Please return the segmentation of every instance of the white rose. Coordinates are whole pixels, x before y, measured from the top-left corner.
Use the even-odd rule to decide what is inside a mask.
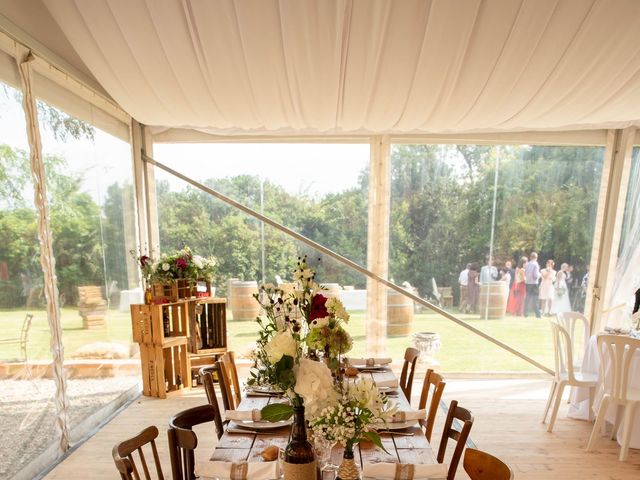
[[[192,259],[193,264],[198,268],[201,269],[204,267],[204,258],[198,255],[194,255]]]
[[[162,270],[164,271],[168,271],[170,269],[170,265],[167,263],[163,263],[162,266]]]
[[[305,412],[308,419],[312,419],[328,406],[333,405],[337,402],[337,396],[333,384],[333,380],[331,372],[324,363],[311,360],[306,358],[301,358],[298,366],[294,367],[294,373],[296,380],[294,391],[303,398],[305,407]]]
[[[290,331],[286,330],[286,331],[276,333],[264,348],[270,362],[276,363],[285,355],[296,357],[298,345],[296,341],[293,337]]]

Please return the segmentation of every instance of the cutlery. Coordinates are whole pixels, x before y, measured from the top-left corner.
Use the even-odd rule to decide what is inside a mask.
[[[226,431],[227,433],[244,434],[268,435],[273,435],[273,431],[269,430],[262,430],[260,431],[248,429],[234,428],[228,428]]]

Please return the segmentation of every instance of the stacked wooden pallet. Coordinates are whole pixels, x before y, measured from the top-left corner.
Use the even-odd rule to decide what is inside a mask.
[[[193,301],[179,301],[179,302],[156,305],[131,305],[132,327],[134,341],[140,344],[141,360],[143,383],[143,395],[166,398],[167,392],[183,388],[191,388],[191,367],[188,346],[190,334],[189,324],[190,320],[190,312],[193,308]]]
[[[78,303],[79,313],[83,320],[83,328],[88,329],[96,329],[104,327],[107,308],[107,303],[102,294],[102,288],[99,286],[80,286],[78,289],[79,301]]]
[[[200,367],[213,365],[217,359],[227,351],[226,310],[226,298],[198,298],[194,303],[194,310],[190,322],[190,329],[192,333],[190,340],[190,351],[192,376],[197,377]]]

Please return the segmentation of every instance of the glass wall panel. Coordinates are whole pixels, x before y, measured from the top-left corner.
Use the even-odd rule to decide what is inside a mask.
[[[548,366],[552,366],[552,353],[548,323],[544,318],[536,318],[536,306],[542,316],[551,316],[558,311],[581,310],[584,304],[584,293],[581,284],[589,266],[604,149],[596,147],[486,146],[476,145],[393,145],[392,157],[390,275],[395,281],[417,289],[419,295],[452,311],[471,324]],[[530,370],[535,368],[513,356],[495,355],[495,348],[476,336],[468,337],[458,325],[421,311],[413,322],[412,332],[437,331],[441,339],[440,363],[448,371],[497,371]],[[529,306],[526,318],[523,308],[527,292],[518,265],[520,258],[537,252],[540,268],[544,269],[548,260],[554,260],[554,266],[543,284],[530,287]],[[483,362],[465,360],[458,345],[463,338],[466,345],[492,350],[493,354],[483,356]],[[546,302],[539,301],[546,296],[550,299]],[[467,265],[471,266],[472,273],[468,274]],[[538,300],[534,292],[539,290]]]
[[[104,418],[139,391],[140,363],[132,339],[129,303],[141,303],[142,297],[136,264],[130,251],[136,251],[131,153],[130,145],[39,100],[38,109],[42,133],[43,152],[47,169],[47,182],[62,319],[65,367],[68,378],[68,395],[71,407],[70,418],[72,442],[76,442],[93,429]]]
[[[54,405],[55,385],[51,377],[50,333],[43,293],[43,278],[39,258],[40,253],[37,230],[37,215],[34,204],[24,113],[21,106],[21,93],[0,82],[0,438],[0,478],[12,478],[17,474],[35,474],[58,456],[59,436],[55,426],[55,409]]]
[[[367,210],[369,145],[290,144],[176,145],[156,144],[153,151],[156,159],[294,230],[361,264],[366,266]],[[366,307],[366,281],[363,276],[302,243],[207,194],[190,186],[156,168],[157,190],[161,251],[166,252],[189,245],[196,254],[216,256],[220,265],[214,281],[218,296],[228,297],[228,348],[235,350],[241,358],[247,359],[257,336],[255,316],[232,307],[240,302],[233,297],[233,280],[279,283],[290,283],[297,256],[306,255],[317,270],[318,281],[329,286],[335,294],[348,298],[347,306],[354,319],[355,351],[364,352],[364,311]]]
[[[367,209],[369,146],[342,144],[156,144],[153,151],[156,159],[189,176],[362,265],[366,265]],[[216,284],[220,295],[226,295],[228,280],[233,278],[271,282],[286,276],[296,249],[291,240],[286,240],[276,229],[264,228],[260,222],[156,169],[157,189],[161,250],[166,251],[188,245],[200,254],[216,256],[220,262]],[[327,283],[364,288],[364,280],[340,265],[328,263],[320,265],[319,272]]]

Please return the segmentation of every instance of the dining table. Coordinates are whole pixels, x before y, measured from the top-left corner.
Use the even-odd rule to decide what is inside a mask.
[[[586,346],[581,366],[581,372],[598,375],[598,384],[596,388],[596,395],[593,403],[594,419],[600,405],[602,398],[602,392],[601,385],[604,378],[600,378],[600,359],[597,346],[597,336],[593,335],[589,339]],[[570,404],[567,416],[574,419],[588,420],[589,416],[589,388],[585,387],[572,387],[570,395]],[[631,362],[629,376],[629,387],[632,388],[640,389],[640,351],[637,351],[634,356]],[[629,446],[634,449],[640,449],[640,414],[636,414],[632,425],[632,429]],[[605,416],[607,423],[613,424],[615,420],[615,415],[616,411],[615,406],[611,405],[608,410]],[[622,428],[617,433],[617,440],[620,445],[622,441],[621,435]],[[609,370],[607,366],[605,369],[605,375],[609,374]]]
[[[382,442],[387,452],[368,442],[359,444],[354,447],[355,459],[362,469],[365,464],[382,462],[412,464],[437,464],[435,454],[423,431],[416,421],[413,425],[397,430],[387,430],[379,432]],[[261,453],[269,446],[285,448],[289,441],[291,427],[289,425],[266,431],[247,431],[231,420],[211,455],[210,461],[243,462],[262,462]],[[260,409],[268,404],[287,401],[284,397],[245,393],[237,410],[247,410]],[[377,383],[397,381],[397,377],[389,368],[374,370],[362,370],[357,377],[370,377]],[[398,406],[399,411],[411,411],[412,407],[400,387],[388,392],[389,400]],[[338,465],[342,462],[343,447],[335,445],[331,453],[331,463]],[[332,474],[326,473],[322,480],[334,479]]]

